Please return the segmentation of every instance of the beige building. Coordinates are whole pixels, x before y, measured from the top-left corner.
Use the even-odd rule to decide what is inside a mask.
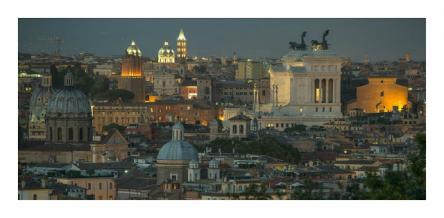
[[[250,130],[250,124],[252,119],[242,114],[240,114],[238,115],[233,117],[229,119],[229,137],[232,138],[246,138],[249,136]]]
[[[282,64],[273,66],[269,68],[270,80],[270,93],[271,103],[260,105],[260,109],[264,114],[259,121],[259,128],[275,128],[279,130],[283,130],[289,126],[298,124],[311,125],[322,125],[330,120],[338,117],[342,117],[341,108],[341,95],[340,91],[341,77],[341,69],[342,59],[336,56],[334,52],[327,50],[314,50],[310,51],[302,50],[295,50],[282,57]]]
[[[126,160],[128,157],[128,141],[122,136],[118,130],[114,129],[103,137],[100,141],[91,143],[92,163],[101,163],[119,161]]]
[[[149,112],[147,104],[143,103],[124,103],[120,102],[112,103],[106,103],[94,102],[92,107],[93,115],[93,125],[97,134],[103,134],[103,127],[113,123],[123,126],[127,126],[131,124],[143,123],[147,123],[149,120]]]
[[[174,74],[165,72],[158,72],[154,74],[153,82],[154,84],[154,92],[158,94],[160,96],[166,96],[175,95],[179,94],[179,85],[181,81],[181,79]]]
[[[249,80],[256,80],[268,77],[268,74],[262,62],[253,60],[251,59],[246,59],[248,60],[243,60],[238,62],[238,67],[235,73],[235,79],[244,81]]]
[[[86,194],[94,196],[94,200],[115,200],[117,197],[117,187],[114,178],[108,177],[87,177],[85,178],[58,178],[57,183],[69,185],[73,185],[81,187],[86,189]]]

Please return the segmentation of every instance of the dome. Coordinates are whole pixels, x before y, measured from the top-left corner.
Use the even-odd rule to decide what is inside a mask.
[[[66,89],[59,90],[54,93],[49,100],[47,109],[47,113],[91,113],[90,104],[88,98],[84,93],[79,90],[68,88],[64,88]]]
[[[129,55],[140,56],[138,57],[142,56],[141,50],[138,48],[135,42],[136,41],[132,41],[130,46],[126,49],[126,54]]]
[[[163,46],[159,49],[158,55],[161,56],[174,56],[175,54],[174,50],[169,47],[169,43],[166,41],[165,41]]]
[[[194,146],[189,143],[185,141],[183,141],[171,140],[171,141],[162,146],[157,157],[157,160],[186,160],[184,161],[196,160],[198,159],[198,155],[197,151],[194,147]]]
[[[157,157],[157,160],[184,160],[182,161],[198,160],[198,155],[197,151],[194,146],[187,142],[183,138],[184,126],[178,121],[172,128],[172,140],[162,146]]]

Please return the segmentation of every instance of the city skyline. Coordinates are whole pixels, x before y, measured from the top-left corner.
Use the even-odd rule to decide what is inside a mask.
[[[331,45],[331,49],[336,51],[340,56],[351,57],[353,61],[361,62],[367,54],[371,62],[384,60],[395,61],[407,52],[411,53],[414,60],[425,61],[425,19],[324,19],[22,19],[18,19],[19,39],[19,52],[32,53],[37,53],[41,52],[52,53],[56,46],[50,39],[58,36],[63,40],[61,53],[68,56],[84,52],[89,52],[101,56],[122,55],[125,47],[134,39],[138,45],[144,57],[154,58],[165,39],[173,45],[182,27],[188,40],[190,56],[232,56],[235,51],[239,57],[257,58],[264,57],[279,58],[289,50],[288,41],[299,41],[300,33],[307,31],[306,43],[312,40],[321,40],[323,30],[330,29],[330,34],[327,39]]]

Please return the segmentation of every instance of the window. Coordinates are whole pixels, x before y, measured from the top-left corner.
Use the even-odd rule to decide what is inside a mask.
[[[244,126],[243,125],[239,125],[239,134],[243,134],[244,132]]]
[[[109,189],[113,189],[113,183],[109,183]]]
[[[233,125],[232,128],[232,132],[233,134],[237,134],[237,125]]]
[[[380,97],[383,97],[384,96],[384,92],[383,90],[380,94]]]
[[[37,195],[35,194],[33,194],[33,200],[37,200]]]
[[[74,129],[70,128],[68,130],[68,138],[69,140],[73,140],[73,130]]]
[[[79,128],[79,141],[83,141],[83,128],[81,128],[83,127]]]
[[[49,130],[50,132],[50,141],[54,140],[53,139],[53,133],[52,128],[51,126]]]
[[[91,190],[91,183],[88,183],[87,186],[88,190]]]
[[[99,183],[98,186],[99,186],[99,190],[103,189],[102,188],[102,183]]]
[[[59,127],[57,129],[57,140],[60,141],[62,140],[62,129],[63,128]]]
[[[318,112],[318,107],[317,108],[316,106],[315,111]]]

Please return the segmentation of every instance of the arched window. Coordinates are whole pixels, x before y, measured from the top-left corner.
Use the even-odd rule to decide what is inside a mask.
[[[57,140],[60,141],[62,140],[62,129],[63,128],[59,127],[57,129]]]
[[[244,132],[244,126],[243,125],[239,125],[239,134],[243,134]]]
[[[79,141],[83,141],[83,129],[81,126],[79,129]]]
[[[237,125],[233,125],[232,128],[232,132],[233,134],[237,134]]]
[[[74,129],[70,128],[68,130],[68,138],[70,141],[73,140],[73,130]]]

